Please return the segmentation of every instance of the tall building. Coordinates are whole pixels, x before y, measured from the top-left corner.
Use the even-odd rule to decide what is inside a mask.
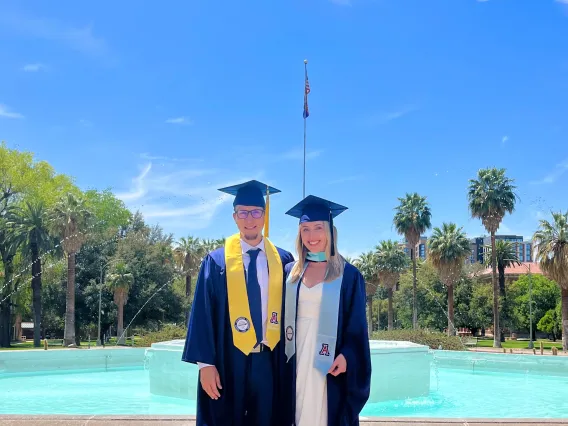
[[[523,236],[513,235],[496,235],[496,240],[503,240],[512,243],[514,248],[515,248],[518,259],[522,262],[533,262],[532,250],[533,246],[532,241],[524,241]],[[470,254],[469,262],[473,264],[477,262],[482,263],[484,262],[484,257],[485,247],[491,247],[491,239],[489,235],[485,237],[478,237],[470,240],[471,256]]]
[[[428,253],[427,244],[427,237],[425,236],[421,236],[420,239],[415,248],[415,252],[417,256],[417,258],[424,260],[427,258],[427,251]],[[403,249],[406,254],[410,257],[411,253],[410,252],[411,246],[406,239],[405,239],[403,243]]]

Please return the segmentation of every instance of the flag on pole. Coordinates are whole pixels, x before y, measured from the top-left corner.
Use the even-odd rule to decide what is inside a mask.
[[[303,117],[304,119],[308,117],[309,117],[308,100],[308,95],[310,92],[310,88],[307,71],[307,67],[305,70],[305,83],[304,100],[304,104]]]

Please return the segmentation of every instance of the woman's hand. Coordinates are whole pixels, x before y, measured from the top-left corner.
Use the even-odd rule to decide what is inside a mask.
[[[341,354],[340,353],[334,361],[331,367],[328,372],[334,376],[336,376],[342,373],[346,373],[347,363],[345,357]]]

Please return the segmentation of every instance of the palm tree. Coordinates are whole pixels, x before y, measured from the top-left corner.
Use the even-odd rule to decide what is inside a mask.
[[[369,251],[361,254],[359,258],[354,260],[354,265],[359,269],[365,280],[366,288],[366,294],[368,309],[368,322],[369,330],[373,331],[372,320],[373,315],[372,308],[373,299],[377,291],[378,287],[377,260],[376,253],[372,251]]]
[[[418,325],[417,302],[416,296],[417,290],[417,284],[416,280],[417,272],[417,265],[415,249],[422,234],[431,227],[431,213],[429,205],[425,198],[416,193],[408,194],[404,198],[398,198],[400,204],[396,208],[396,213],[394,217],[394,224],[398,233],[405,236],[406,240],[411,248],[411,257],[413,265],[413,328],[416,329]]]
[[[355,259],[350,256],[343,256],[344,260],[348,263],[353,264],[354,260]]]
[[[503,240],[496,240],[496,257],[500,295],[503,300],[503,311],[500,316],[504,317],[502,322],[506,322],[507,301],[506,297],[505,278],[505,269],[516,264],[519,265],[521,264],[517,255],[516,249],[511,242]],[[484,257],[484,262],[486,266],[492,266],[492,261],[493,257],[492,253],[491,246],[485,247],[486,254]],[[501,342],[505,341],[503,332],[501,330]]]
[[[68,266],[67,283],[66,306],[64,337],[64,346],[75,344],[75,258],[76,254],[81,248],[87,237],[86,231],[92,215],[86,208],[85,200],[76,196],[69,192],[67,195],[60,199],[54,207],[50,215],[50,225],[54,234],[59,236],[62,240],[61,242],[63,249],[67,255]]]
[[[536,261],[538,262],[543,273],[556,282],[560,286],[561,290],[562,332],[562,346],[564,351],[568,350],[568,211],[564,214],[560,212],[552,214],[553,219],[552,223],[546,220],[541,220],[539,226],[533,237],[533,241],[536,251]]]
[[[53,237],[49,234],[46,210],[44,205],[41,201],[31,202],[27,201],[21,206],[14,206],[7,212],[8,226],[12,227],[13,236],[24,249],[24,254],[30,258],[32,267],[32,276],[31,280],[32,290],[32,301],[34,320],[34,347],[40,347],[42,310],[41,302],[42,284],[42,268],[41,255],[47,253],[55,248],[56,242]]]
[[[187,237],[189,238],[182,237],[178,243],[178,245],[174,250],[174,259],[176,266],[181,273],[181,274],[185,276],[185,293],[188,298],[191,294],[191,287],[192,275],[196,274],[202,257],[202,253],[203,249],[202,242],[199,238],[195,238],[192,236]]]
[[[438,271],[442,283],[447,287],[448,295],[448,336],[454,336],[454,299],[453,292],[454,286],[459,279],[465,260],[471,252],[469,240],[464,232],[453,223],[443,223],[441,229],[435,226],[432,237],[428,240],[429,250],[429,256],[433,264]]]
[[[4,214],[0,214],[0,260],[3,267],[3,283],[0,283],[0,347],[10,347],[11,339],[11,329],[10,325],[12,309],[12,292],[15,288],[14,277],[14,260],[18,252],[19,246],[19,241],[14,237],[13,230],[8,225]]]
[[[107,281],[110,288],[114,293],[114,301],[118,309],[117,332],[118,344],[123,344],[124,342],[123,334],[124,330],[123,320],[124,314],[124,306],[127,302],[129,289],[133,285],[134,281],[133,274],[129,272],[127,265],[123,262],[118,262],[115,266],[113,274],[109,274],[108,281]]]
[[[408,258],[398,243],[391,240],[381,241],[376,248],[377,267],[378,275],[381,284],[387,289],[388,295],[388,330],[392,330],[394,317],[393,306],[393,290],[399,280],[401,273],[408,269],[409,265]]]
[[[501,347],[500,331],[499,324],[499,290],[497,278],[496,263],[495,235],[498,228],[506,213],[511,214],[514,210],[515,204],[517,197],[514,191],[516,188],[513,184],[513,180],[505,176],[505,169],[490,168],[486,169],[482,169],[478,171],[477,179],[470,179],[468,193],[469,209],[473,218],[480,218],[485,228],[491,234],[492,260],[493,301],[494,331],[494,347]]]

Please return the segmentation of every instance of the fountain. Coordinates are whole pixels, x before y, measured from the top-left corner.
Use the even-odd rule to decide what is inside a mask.
[[[430,366],[433,355],[427,346],[403,341],[384,341],[370,340],[370,346],[373,374],[369,403],[427,396],[430,389]],[[149,371],[150,389],[151,394],[192,400],[196,400],[198,366],[181,361],[185,340],[181,339],[155,343],[146,350],[145,361],[145,368]]]
[[[405,341],[388,341],[370,340],[370,346],[372,366],[373,370],[369,403],[428,396],[430,390],[431,364],[433,355],[428,346]]]

